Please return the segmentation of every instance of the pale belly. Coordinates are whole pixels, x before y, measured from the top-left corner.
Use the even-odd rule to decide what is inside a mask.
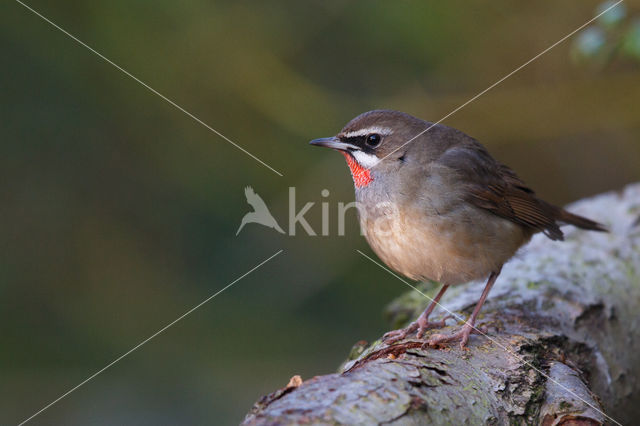
[[[361,211],[360,222],[365,236],[373,250],[392,269],[414,280],[430,279],[448,285],[461,284],[472,280],[485,278],[492,272],[498,271],[505,262],[514,255],[518,248],[529,240],[530,235],[519,226],[483,210],[470,206],[462,206],[449,212],[444,216],[413,212],[403,209],[404,214],[400,214],[394,204],[389,203],[367,214]]]

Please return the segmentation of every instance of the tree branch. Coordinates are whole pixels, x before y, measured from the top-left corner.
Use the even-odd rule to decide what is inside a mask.
[[[358,345],[338,373],[315,377],[303,382],[294,380],[286,387],[264,397],[254,405],[244,421],[247,425],[316,423],[467,424],[498,424],[515,423],[551,425],[576,424],[630,423],[640,416],[640,258],[640,184],[575,203],[570,210],[609,224],[612,232],[608,234],[566,228],[566,242],[553,242],[539,235],[515,258],[506,265],[484,309],[479,325],[487,330],[487,336],[473,335],[466,351],[455,345],[441,349],[422,348],[423,341],[410,338],[393,345],[387,345],[378,340],[369,346]],[[389,310],[390,319],[399,326],[416,317],[429,301],[416,292],[409,292],[391,304]],[[442,302],[450,310],[468,314],[481,292],[483,283],[451,288]],[[451,332],[455,326],[447,326],[443,332]]]

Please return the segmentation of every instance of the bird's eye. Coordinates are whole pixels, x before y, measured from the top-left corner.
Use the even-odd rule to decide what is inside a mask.
[[[369,134],[366,140],[366,144],[370,147],[374,148],[381,144],[381,135],[373,133],[375,134]]]

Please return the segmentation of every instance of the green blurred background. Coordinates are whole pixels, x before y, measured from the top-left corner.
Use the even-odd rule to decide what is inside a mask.
[[[308,139],[335,134],[354,115],[375,108],[393,108],[435,121],[594,16],[601,3],[582,0],[556,2],[294,1],[56,1],[30,0],[28,4],[284,174],[280,178],[12,0],[0,4],[0,42],[4,65],[0,70],[0,198],[0,424],[18,423],[278,250],[285,252],[34,419],[32,424],[231,424],[239,422],[256,398],[287,383],[294,373],[305,378],[334,371],[356,341],[375,338],[389,328],[381,314],[384,306],[407,287],[357,254],[355,248],[371,253],[351,212],[345,237],[336,237],[336,204],[353,200],[353,186],[341,155],[307,146]],[[481,140],[495,156],[512,167],[547,200],[561,204],[640,180],[640,43],[639,4],[626,1],[621,15],[587,28],[444,122]],[[298,205],[316,202],[306,219],[320,232],[320,201],[331,203],[331,236],[286,236],[256,225],[247,225],[237,238],[235,233],[243,215],[250,210],[242,189],[251,184],[286,230],[289,186],[296,186]]]

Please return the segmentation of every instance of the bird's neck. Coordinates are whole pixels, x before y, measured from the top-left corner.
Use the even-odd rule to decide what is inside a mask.
[[[359,188],[367,187],[366,186],[373,181],[371,174],[369,169],[361,166],[349,153],[343,152],[342,153],[345,157],[353,178],[355,186]]]

